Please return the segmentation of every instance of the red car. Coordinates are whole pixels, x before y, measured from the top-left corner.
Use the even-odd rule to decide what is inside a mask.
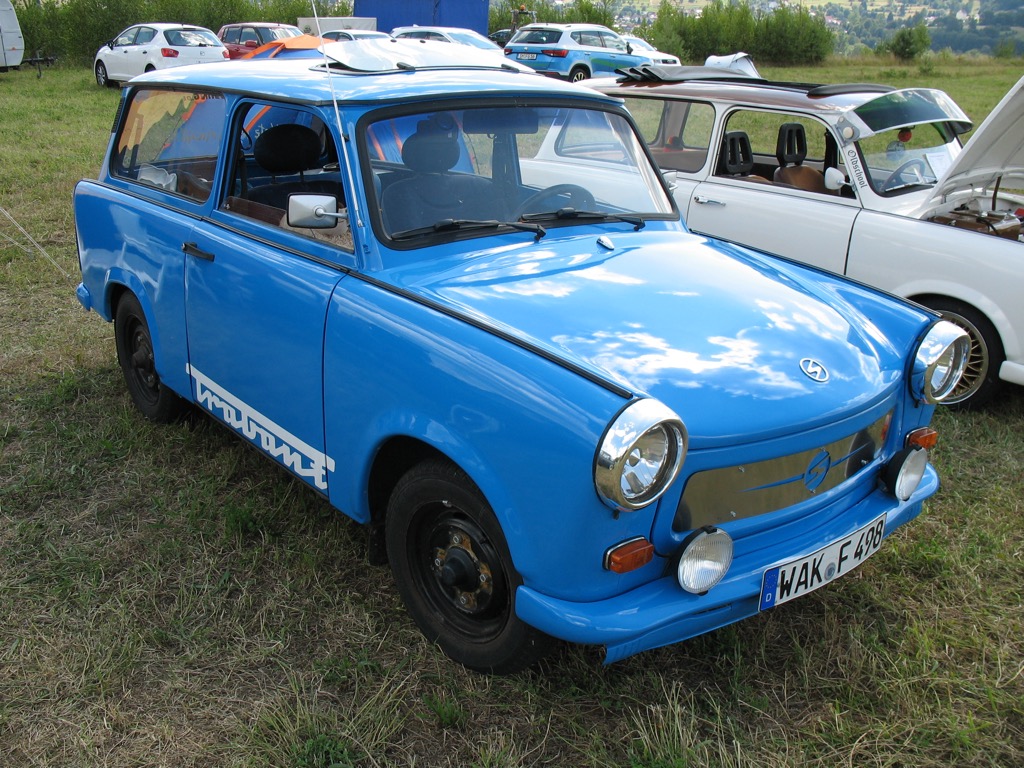
[[[217,35],[228,50],[230,59],[239,58],[266,43],[285,38],[301,35],[302,31],[298,27],[293,25],[265,22],[247,22],[230,24],[222,26]]]

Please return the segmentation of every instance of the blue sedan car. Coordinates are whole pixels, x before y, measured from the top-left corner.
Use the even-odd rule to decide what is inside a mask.
[[[388,562],[407,610],[429,640],[469,668],[505,673],[533,664],[556,639],[605,646],[608,661],[684,640],[799,597],[851,571],[915,515],[939,484],[928,458],[933,407],[957,384],[967,344],[962,331],[922,308],[837,276],[689,234],[629,115],[615,98],[507,68],[499,61],[390,39],[326,44],[323,58],[255,61],[150,73],[127,83],[99,178],[78,183],[74,203],[82,277],[77,299],[113,326],[116,350],[129,395],[144,418],[166,423],[192,407],[223,424],[345,514],[369,527],[372,559]]]

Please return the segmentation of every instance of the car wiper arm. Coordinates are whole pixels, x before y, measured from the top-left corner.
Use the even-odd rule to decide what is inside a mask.
[[[392,233],[391,238],[397,240],[407,239],[425,235],[443,232],[506,227],[535,234],[535,240],[539,241],[546,234],[546,230],[541,225],[527,222],[516,222],[493,220],[443,219],[431,225]]]
[[[630,215],[596,211],[578,210],[570,207],[566,207],[554,211],[530,214],[525,214],[521,217],[523,221],[528,222],[557,219],[597,219],[607,221],[619,221],[633,225],[635,232],[645,227],[646,223],[642,217]]]

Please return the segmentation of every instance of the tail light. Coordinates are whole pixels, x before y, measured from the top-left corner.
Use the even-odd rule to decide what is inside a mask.
[[[545,49],[540,52],[543,54],[555,58],[565,58],[568,54],[568,49]]]
[[[172,48],[161,48],[161,56],[165,58],[176,58],[179,56],[179,52]]]

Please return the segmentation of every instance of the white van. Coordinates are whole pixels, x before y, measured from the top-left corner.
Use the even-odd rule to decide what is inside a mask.
[[[24,52],[24,41],[16,13],[11,0],[0,0],[0,42],[3,46],[0,50],[0,72],[5,72],[10,68],[16,68],[20,66],[23,60]]]

